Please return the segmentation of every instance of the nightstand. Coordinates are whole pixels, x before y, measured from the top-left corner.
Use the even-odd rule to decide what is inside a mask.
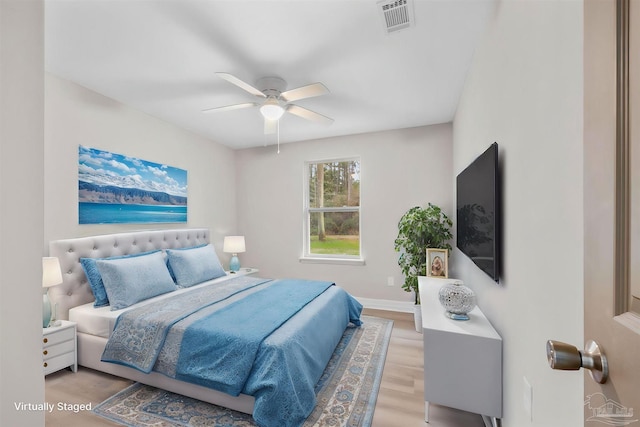
[[[62,320],[60,325],[47,328],[43,328],[43,338],[42,345],[44,376],[69,366],[73,372],[77,372],[77,353],[76,322]]]
[[[241,268],[236,272],[232,272],[228,271],[227,273],[231,275],[238,276],[250,275],[255,274],[259,272],[259,269],[253,268]]]

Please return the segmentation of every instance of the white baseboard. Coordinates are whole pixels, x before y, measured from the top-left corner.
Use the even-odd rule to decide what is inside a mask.
[[[390,300],[378,299],[355,297],[365,308],[398,312],[413,313],[414,304],[409,301],[404,301]]]

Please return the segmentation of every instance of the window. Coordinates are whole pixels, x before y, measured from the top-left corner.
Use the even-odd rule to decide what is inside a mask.
[[[342,260],[361,261],[360,238],[360,159],[347,159],[316,162],[306,163],[305,201],[305,211],[306,215],[304,241],[305,246],[303,259],[311,260],[316,259],[335,261]]]

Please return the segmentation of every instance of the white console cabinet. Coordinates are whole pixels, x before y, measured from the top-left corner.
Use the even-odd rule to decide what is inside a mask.
[[[424,382],[425,422],[429,421],[429,402],[483,415],[491,421],[492,425],[497,426],[502,415],[502,339],[478,307],[469,313],[470,320],[464,321],[456,321],[445,316],[444,309],[439,301],[439,291],[442,285],[453,280],[427,277],[419,277],[424,347]]]

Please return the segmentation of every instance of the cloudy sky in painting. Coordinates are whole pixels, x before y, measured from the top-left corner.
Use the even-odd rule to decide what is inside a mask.
[[[187,171],[166,165],[151,162],[131,157],[87,147],[79,146],[79,161],[78,166],[79,180],[103,186],[114,186],[122,188],[134,188],[152,191],[164,192],[168,194],[187,197]]]

